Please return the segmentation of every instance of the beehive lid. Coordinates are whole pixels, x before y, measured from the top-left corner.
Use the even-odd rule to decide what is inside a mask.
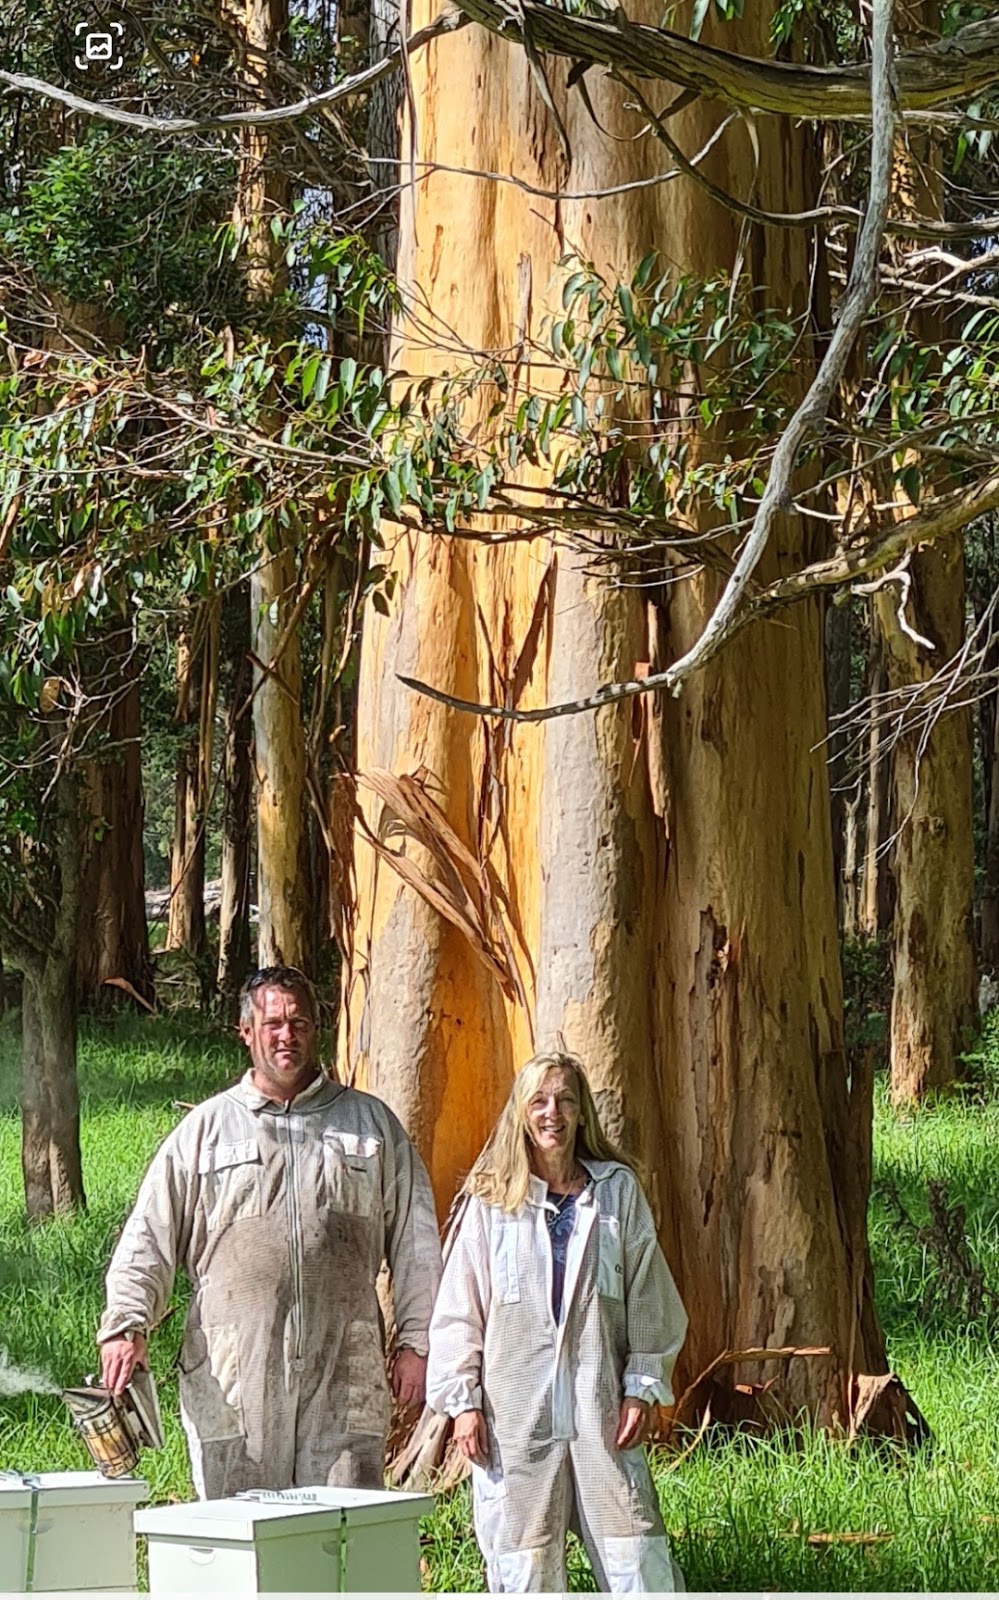
[[[431,1512],[434,1504],[430,1496],[398,1491],[323,1486],[282,1491],[262,1491],[228,1499],[149,1508],[135,1514],[135,1532],[196,1542],[228,1541],[253,1542],[303,1531],[302,1516],[313,1518],[307,1530],[321,1535],[346,1523],[353,1526],[413,1519]]]
[[[25,1483],[21,1475],[13,1472],[4,1471],[0,1473],[0,1493],[3,1497],[2,1504],[2,1510],[16,1510],[29,1505],[31,1497],[31,1487]]]
[[[432,1496],[403,1491],[323,1486],[284,1491],[281,1498],[289,1500],[310,1496],[314,1504],[339,1508],[346,1513],[345,1521],[353,1525],[409,1519],[431,1514],[434,1504]]]
[[[145,1481],[132,1477],[108,1478],[96,1471],[81,1472],[46,1472],[21,1476],[0,1474],[0,1491],[24,1498],[13,1500],[14,1505],[26,1504],[30,1501],[32,1490],[37,1489],[40,1500],[48,1507],[75,1505],[138,1503],[147,1497],[148,1491]],[[5,1499],[4,1504],[10,1506],[12,1501]]]
[[[257,1501],[234,1498],[147,1508],[134,1514],[135,1533],[197,1544],[224,1542],[251,1543],[305,1532],[321,1534],[339,1530],[342,1520],[341,1509],[315,1503],[289,1503],[278,1500]]]

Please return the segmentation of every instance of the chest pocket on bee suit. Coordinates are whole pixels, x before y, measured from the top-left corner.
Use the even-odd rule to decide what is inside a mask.
[[[619,1301],[624,1298],[624,1275],[623,1252],[619,1220],[616,1216],[601,1214],[598,1219],[597,1290],[601,1297]]]
[[[381,1169],[382,1141],[377,1137],[346,1132],[327,1130],[323,1136],[323,1177],[326,1201],[333,1210],[361,1217],[370,1217],[376,1214],[381,1204]]]
[[[256,1140],[248,1139],[201,1150],[198,1170],[202,1180],[206,1221],[209,1231],[225,1228],[236,1221],[259,1216],[262,1202],[262,1169]]]

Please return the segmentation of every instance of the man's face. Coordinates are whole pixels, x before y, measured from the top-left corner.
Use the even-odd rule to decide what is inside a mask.
[[[288,1100],[308,1085],[317,1073],[316,1029],[307,997],[297,991],[265,986],[252,993],[253,1008],[251,1021],[239,1024],[241,1036],[250,1053],[254,1083],[261,1092],[276,1100]]]

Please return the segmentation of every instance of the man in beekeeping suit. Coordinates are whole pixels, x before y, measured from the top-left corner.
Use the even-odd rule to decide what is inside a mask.
[[[164,1141],[150,1165],[108,1270],[106,1309],[98,1331],[104,1384],[120,1394],[137,1363],[145,1364],[147,1335],[166,1310],[179,1264],[194,1286],[180,1361],[180,1403],[197,1493],[203,1498],[304,1485],[381,1486],[391,1406],[376,1281],[384,1259],[391,1269],[396,1339],[390,1386],[401,1406],[423,1403],[430,1314],[440,1272],[440,1241],[427,1171],[398,1120],[381,1100],[327,1079],[318,1065],[315,999],[307,978],[295,968],[271,967],[252,975],[241,994],[240,1032],[252,1062],[242,1081],[194,1109]]]

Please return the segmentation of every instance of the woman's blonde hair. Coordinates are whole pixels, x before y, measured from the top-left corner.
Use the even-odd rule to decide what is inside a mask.
[[[548,1072],[559,1067],[575,1075],[579,1091],[581,1116],[576,1138],[575,1154],[579,1157],[615,1161],[633,1169],[633,1164],[625,1158],[604,1134],[583,1065],[575,1056],[560,1052],[536,1054],[516,1075],[508,1099],[486,1144],[465,1180],[462,1191],[506,1212],[516,1212],[526,1199],[531,1171],[527,1110]]]

